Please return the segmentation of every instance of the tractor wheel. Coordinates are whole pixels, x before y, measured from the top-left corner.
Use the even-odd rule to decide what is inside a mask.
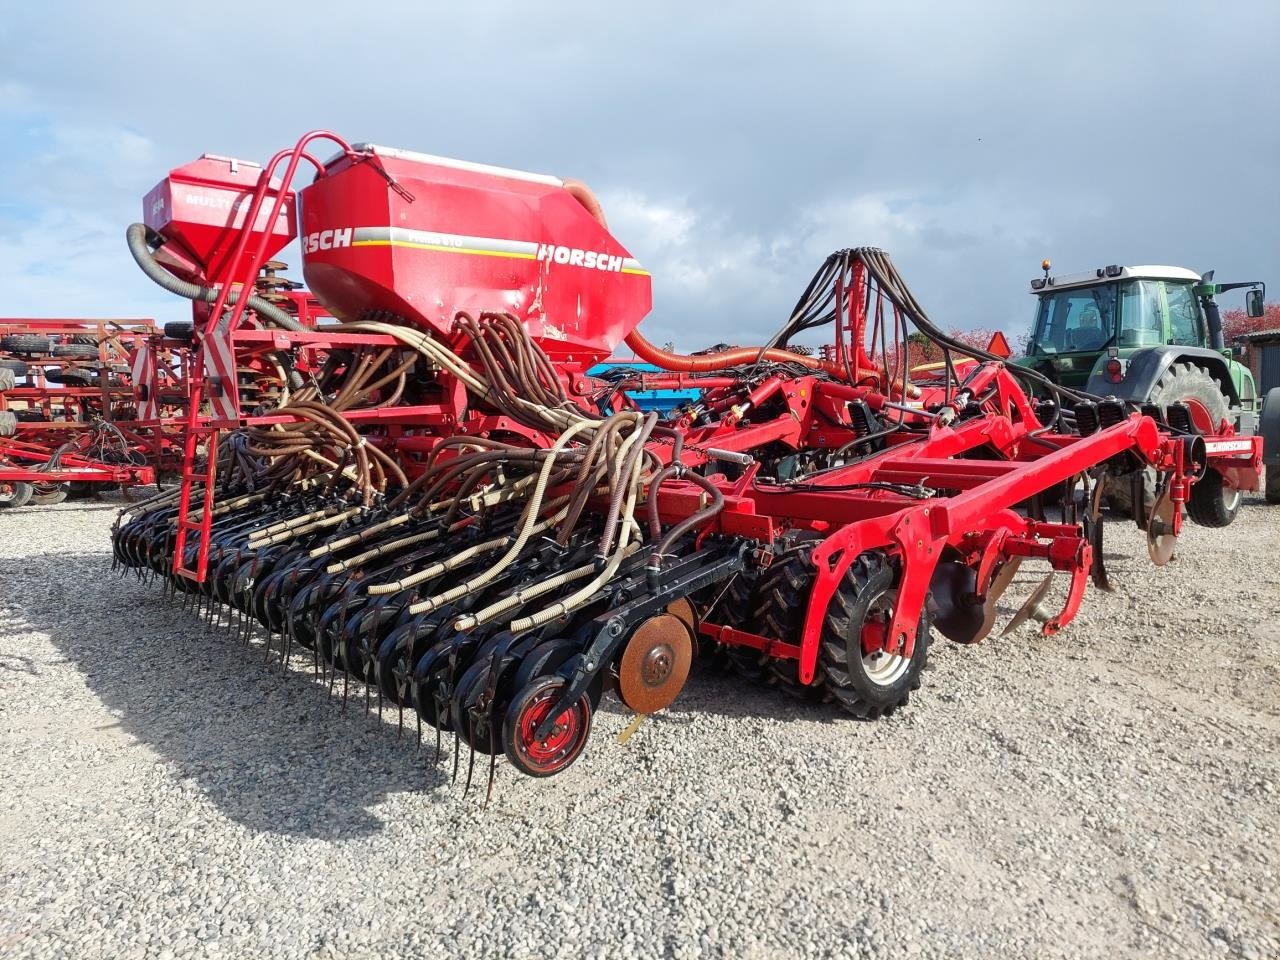
[[[760,633],[773,639],[796,645],[800,643],[813,582],[813,568],[809,560],[813,547],[812,543],[802,545],[777,556],[759,580],[754,618]],[[799,681],[798,660],[770,658],[768,662],[769,673],[776,684],[789,694],[800,699],[815,701],[826,699],[820,672],[812,684],[806,685]]]
[[[871,550],[856,559],[833,595],[824,622],[819,662],[829,690],[842,707],[861,719],[874,719],[890,715],[899,707],[908,704],[911,691],[919,688],[921,672],[927,660],[929,637],[929,623],[926,609],[921,610],[913,652],[910,659],[877,649],[892,618],[897,594],[895,571],[883,553]]]
[[[16,481],[0,481],[0,508],[15,508],[25,506],[30,500],[33,494],[32,484]]]
[[[23,355],[47,354],[52,346],[50,338],[46,336],[27,334],[11,334],[0,338],[0,350]]]
[[[1280,504],[1280,466],[1272,466],[1265,468],[1265,484],[1264,489],[1266,502],[1270,504]]]
[[[1188,407],[1193,424],[1204,434],[1219,433],[1220,425],[1230,417],[1229,403],[1222,384],[1201,368],[1187,362],[1179,362],[1171,365],[1153,387],[1147,399],[1163,408],[1173,403],[1183,403]],[[1109,479],[1106,491],[1108,507],[1114,512],[1129,516],[1134,516],[1132,487],[1129,475]],[[1155,473],[1153,468],[1147,467],[1142,469],[1142,485],[1147,513],[1154,503]]]
[[[70,483],[48,483],[46,484],[34,484],[32,494],[29,502],[33,505],[54,505],[65,501],[68,495]]]
[[[1198,525],[1213,528],[1221,528],[1230,525],[1237,515],[1242,498],[1241,491],[1227,485],[1218,471],[1209,468],[1197,482],[1192,485],[1187,503],[1187,515]]]

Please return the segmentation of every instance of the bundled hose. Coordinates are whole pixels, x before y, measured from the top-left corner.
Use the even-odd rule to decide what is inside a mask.
[[[126,230],[127,245],[132,256],[144,273],[159,286],[168,291],[189,300],[212,304],[216,302],[220,291],[214,287],[208,287],[178,278],[154,257],[152,250],[153,241],[157,247],[165,241],[142,223],[133,223]],[[286,312],[270,302],[254,294],[250,294],[247,303],[261,318],[281,328],[296,331],[306,331],[305,327]],[[238,302],[240,291],[231,289],[225,302],[230,305]]]

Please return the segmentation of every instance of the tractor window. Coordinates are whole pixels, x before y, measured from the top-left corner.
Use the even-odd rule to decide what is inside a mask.
[[[1099,286],[1059,291],[1041,294],[1035,332],[1035,351],[1042,353],[1051,353],[1100,350],[1108,343],[1114,330],[1115,284],[1105,284]]]
[[[1122,348],[1160,345],[1165,341],[1161,316],[1162,286],[1160,281],[1146,280],[1135,280],[1123,284],[1121,292],[1120,329],[1117,345]]]
[[[1199,306],[1194,295],[1190,284],[1165,281],[1164,286],[1170,325],[1170,343],[1175,345],[1196,346],[1203,345],[1204,340],[1201,327]]]

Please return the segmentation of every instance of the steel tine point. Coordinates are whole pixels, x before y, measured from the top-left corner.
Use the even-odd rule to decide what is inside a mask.
[[[495,732],[491,724],[489,735],[489,745],[490,759],[488,776],[488,780],[483,808],[487,810],[492,796],[493,788],[496,775],[496,746],[494,742]]]
[[[463,799],[468,796],[473,777],[475,754],[475,750],[474,745],[469,743],[469,760],[466,779],[464,784]]]
[[[459,757],[458,740],[458,734],[456,728],[454,731],[454,744],[451,783],[456,783],[458,768]]]
[[[349,672],[344,670],[342,701],[343,710],[346,710],[349,692],[349,682],[350,676]],[[337,666],[336,659],[335,657],[334,669],[336,672]]]

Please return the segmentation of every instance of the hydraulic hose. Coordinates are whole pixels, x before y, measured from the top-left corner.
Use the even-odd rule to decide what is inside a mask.
[[[663,350],[648,340],[637,329],[628,334],[624,341],[640,359],[667,370],[683,372],[710,372],[744,364],[765,362],[798,363],[810,369],[821,370],[838,379],[845,380],[850,375],[844,364],[815,358],[777,348],[738,348],[711,355],[690,356]],[[592,191],[580,181],[567,179],[563,181],[566,190],[607,230],[608,225],[601,205]],[[856,378],[879,375],[874,371],[856,370],[854,374]]]
[[[218,297],[218,289],[182,280],[174,275],[152,255],[147,236],[152,232],[144,223],[134,223],[127,228],[126,237],[130,252],[144,273],[158,285],[170,292],[190,300],[207,303],[215,303]],[[260,317],[284,329],[304,332],[308,329],[287,313],[263,298],[250,294],[247,303]],[[231,290],[225,302],[232,305],[238,301],[239,291]]]

